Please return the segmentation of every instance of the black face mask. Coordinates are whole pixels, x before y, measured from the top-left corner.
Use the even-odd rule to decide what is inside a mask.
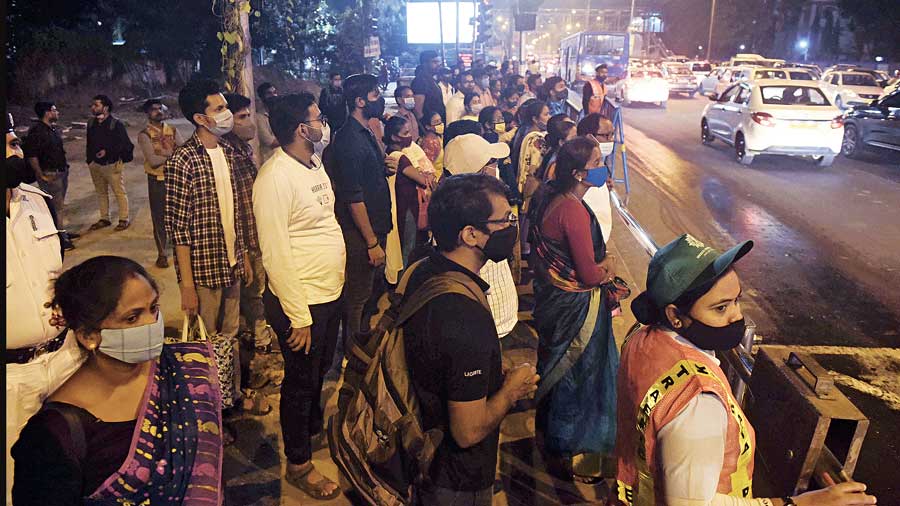
[[[363,114],[366,119],[379,118],[383,116],[385,108],[385,101],[384,97],[380,97],[374,101],[367,101],[367,102],[363,110]]]
[[[526,88],[524,84],[518,84],[516,88],[517,92],[520,94],[524,93]]]
[[[745,331],[745,320],[742,319],[723,327],[712,327],[705,324],[694,318],[689,326],[676,330],[681,335],[703,350],[717,350],[722,351],[731,349],[735,347],[740,343]]]
[[[480,248],[488,260],[499,262],[508,258],[512,253],[518,238],[518,225],[512,225],[502,229],[491,233],[484,247]]]
[[[558,101],[563,101],[567,99],[568,97],[568,89],[563,89],[565,90],[555,92],[557,102]]]
[[[6,160],[6,169],[5,173],[7,189],[16,188],[23,182],[23,176],[28,169],[27,163],[23,158],[15,157],[8,157]]]

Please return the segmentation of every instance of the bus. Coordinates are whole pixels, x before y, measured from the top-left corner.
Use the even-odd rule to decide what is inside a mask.
[[[560,74],[568,83],[572,83],[590,80],[594,75],[594,70],[597,65],[605,62],[608,66],[609,77],[621,78],[627,69],[629,58],[628,34],[624,32],[599,32],[591,31],[576,33],[562,40],[560,44]]]

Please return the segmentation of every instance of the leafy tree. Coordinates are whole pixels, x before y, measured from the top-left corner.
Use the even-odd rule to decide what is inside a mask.
[[[299,77],[304,73],[307,59],[317,68],[322,66],[327,60],[327,55],[332,49],[335,39],[334,27],[336,22],[335,17],[324,0],[260,0],[258,14],[251,17],[251,34],[255,48],[263,48],[270,53],[277,67]]]

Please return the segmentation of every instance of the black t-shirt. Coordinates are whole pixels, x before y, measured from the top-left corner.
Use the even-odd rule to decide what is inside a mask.
[[[491,312],[478,302],[464,295],[449,294],[438,296],[413,316],[403,328],[408,365],[415,392],[421,403],[424,429],[441,427],[445,433],[429,472],[436,486],[457,490],[475,491],[484,489],[493,485],[499,439],[499,427],[477,444],[465,449],[457,445],[450,431],[448,401],[465,402],[492,396],[501,388],[503,381],[499,341]],[[406,293],[411,294],[429,278],[444,272],[455,271],[469,275],[484,291],[490,287],[475,274],[438,253],[433,253],[413,274]]]
[[[439,113],[443,119],[446,117],[443,95],[440,88],[432,77],[419,69],[417,69],[416,77],[412,80],[411,87],[414,95],[424,95],[425,99],[423,109],[424,111],[435,112]]]
[[[334,186],[336,202],[335,211],[337,219],[342,227],[355,227],[349,207],[351,203],[364,202],[373,231],[378,236],[386,236],[393,228],[391,217],[391,195],[385,174],[384,155],[371,131],[354,118],[350,116],[344,125],[338,132],[333,142],[328,145],[329,153],[326,157],[326,169],[331,177]]]
[[[37,158],[42,171],[49,172],[65,171],[68,167],[62,136],[57,128],[49,126],[42,122],[36,122],[29,130],[23,142],[23,148],[26,158]],[[35,180],[32,172],[31,181]]]

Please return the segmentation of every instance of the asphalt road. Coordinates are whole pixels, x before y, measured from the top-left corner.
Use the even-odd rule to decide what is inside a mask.
[[[900,291],[895,287],[900,286],[900,157],[880,154],[860,161],[839,157],[831,168],[821,169],[807,159],[759,155],[749,168],[735,162],[732,148],[718,140],[710,146],[700,144],[699,125],[706,98],[671,98],[665,111],[648,105],[623,109],[631,191],[628,201],[630,209],[660,245],[686,231],[721,249],[744,239],[755,240],[755,250],[737,265],[745,292],[745,313],[755,320],[765,343],[790,345],[808,351],[833,372],[836,383],[872,422],[855,476],[879,496],[879,504],[900,504],[898,434],[900,430]]]

